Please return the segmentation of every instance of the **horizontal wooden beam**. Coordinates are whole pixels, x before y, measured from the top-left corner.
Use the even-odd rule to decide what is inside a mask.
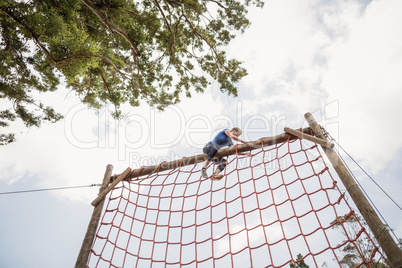
[[[284,130],[287,133],[293,135],[302,139],[305,139],[318,144],[327,148],[332,149],[334,148],[334,144],[326,140],[319,138],[316,137],[303,132],[291,129],[292,128],[285,127]]]
[[[197,155],[167,162],[163,162],[157,165],[147,166],[137,169],[131,171],[124,179],[127,180],[133,179],[159,172],[174,169],[180,167],[191,165],[203,162],[206,160],[206,153]],[[254,150],[259,148],[273,145],[285,142],[288,140],[293,140],[298,138],[287,133],[283,133],[273,137],[265,137],[258,140],[241,144],[227,148],[219,150],[215,157],[223,157],[236,154],[237,153],[242,153]],[[305,128],[300,132],[307,133],[311,133],[310,128]],[[113,177],[111,177],[111,182],[113,181]]]

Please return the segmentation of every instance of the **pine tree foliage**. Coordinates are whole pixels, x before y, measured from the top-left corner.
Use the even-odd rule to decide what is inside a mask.
[[[290,262],[289,265],[290,268],[309,268],[309,266],[304,262],[303,255],[300,254],[300,252],[297,256],[296,263],[296,267],[295,264],[292,262]]]
[[[43,121],[54,122],[62,118],[53,107],[47,106],[35,97],[41,92],[51,92],[57,90],[61,80],[79,96],[83,103],[98,109],[105,103],[112,103],[115,107],[114,117],[121,116],[120,106],[124,103],[139,107],[141,100],[145,100],[148,104],[161,110],[172,104],[177,104],[183,95],[189,97],[196,92],[204,92],[211,80],[218,81],[221,91],[233,96],[237,95],[236,83],[248,73],[238,60],[228,58],[223,48],[234,38],[236,33],[243,33],[250,23],[246,16],[248,8],[252,6],[263,7],[263,2],[259,0],[205,0],[199,1],[189,0],[27,0],[20,1],[0,0],[0,100],[7,100],[11,107],[0,116],[2,127],[20,117],[27,126],[39,126]]]

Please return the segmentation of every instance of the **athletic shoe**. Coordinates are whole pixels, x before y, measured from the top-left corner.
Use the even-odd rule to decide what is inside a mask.
[[[208,178],[207,171],[206,173],[206,168],[202,168],[201,171],[201,173],[202,177],[207,178]]]
[[[213,180],[218,180],[222,179],[224,175],[220,174],[216,174],[216,173],[212,175],[210,179]]]

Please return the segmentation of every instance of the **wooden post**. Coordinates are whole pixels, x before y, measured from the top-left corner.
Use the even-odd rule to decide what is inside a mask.
[[[93,213],[88,226],[87,231],[80,250],[75,266],[75,268],[85,268],[88,260],[89,255],[92,245],[96,232],[100,218],[104,203],[104,199],[97,204],[98,205],[94,208]],[[103,190],[107,188],[112,173],[113,167],[112,165],[108,165],[106,169],[103,181],[99,191],[100,194]]]
[[[100,203],[113,188],[120,182],[131,172],[131,168],[128,168],[121,174],[111,183],[102,191],[101,190],[98,196],[91,204],[95,207]]]
[[[377,240],[379,244],[384,251],[392,267],[402,267],[402,250],[399,248],[386,227],[382,222],[361,190],[336,152],[332,149],[322,147],[327,156],[355,204]],[[306,113],[305,118],[313,132],[318,138],[325,139],[325,138],[320,127],[315,120],[311,113]]]

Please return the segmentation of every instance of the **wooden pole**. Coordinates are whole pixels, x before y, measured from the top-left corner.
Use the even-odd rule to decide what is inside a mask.
[[[96,232],[97,228],[100,218],[104,203],[104,198],[97,205],[94,209],[85,236],[74,268],[85,268],[88,260],[89,255]],[[99,193],[103,192],[103,190],[107,188],[112,173],[113,167],[112,165],[107,165],[107,166],[102,184],[99,190]]]
[[[386,227],[382,222],[352,176],[336,152],[332,149],[322,147],[327,156],[355,204],[377,240],[379,244],[384,251],[392,267],[402,267],[402,250],[399,248]],[[320,127],[315,120],[311,113],[306,113],[305,118],[313,132],[318,138],[325,139],[325,138]]]
[[[287,133],[293,135],[302,139],[305,139],[313,142],[326,147],[327,148],[333,149],[334,148],[334,144],[325,139],[321,139],[310,135],[296,130],[290,129],[292,128],[285,127],[284,130]]]
[[[125,179],[127,180],[137,178],[143,176],[152,174],[158,172],[174,169],[179,167],[191,165],[202,162],[206,160],[206,154],[201,154],[190,157],[186,157],[181,159],[168,162],[164,162],[157,165],[149,166],[133,170]],[[241,153],[268,146],[285,142],[289,139],[289,140],[293,140],[298,138],[294,136],[287,133],[283,133],[273,137],[267,137],[260,139],[256,141],[246,143],[219,150],[215,157],[223,157],[231,155],[238,153]],[[304,128],[301,132],[305,133],[309,133],[311,132],[310,128]],[[114,178],[110,177],[110,182],[112,182]]]
[[[131,168],[128,168],[121,174],[111,183],[102,191],[101,190],[97,198],[91,203],[94,207],[98,205],[115,186],[120,182],[131,172]]]

